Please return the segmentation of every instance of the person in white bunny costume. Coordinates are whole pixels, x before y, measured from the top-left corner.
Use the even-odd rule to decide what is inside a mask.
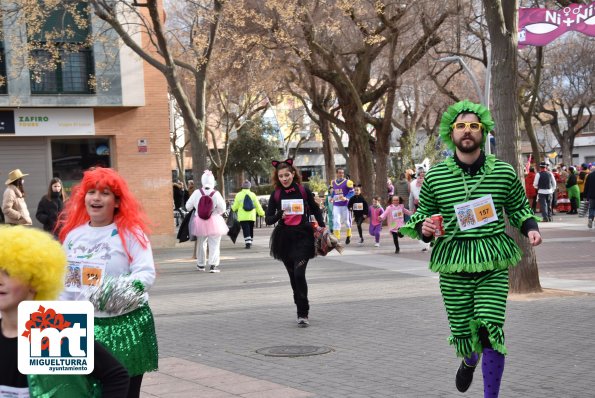
[[[215,273],[220,272],[219,266],[220,262],[220,246],[221,236],[226,235],[229,230],[222,216],[226,209],[226,204],[221,194],[214,188],[216,184],[215,178],[210,170],[205,170],[201,178],[202,188],[195,190],[186,203],[186,209],[189,211],[196,209],[195,213],[192,219],[190,232],[197,237],[197,267],[199,271],[205,271],[208,264],[210,273]],[[198,217],[199,202],[202,196],[210,196],[213,202],[213,206],[211,215],[207,220]],[[207,259],[207,246],[208,248],[208,262]]]

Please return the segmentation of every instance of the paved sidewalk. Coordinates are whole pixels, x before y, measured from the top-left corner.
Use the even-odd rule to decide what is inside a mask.
[[[160,347],[160,371],[145,375],[142,397],[244,397],[249,398],[338,397],[461,397],[454,386],[454,377],[459,361],[447,343],[448,325],[438,287],[437,276],[427,270],[428,253],[420,251],[419,243],[405,238],[401,245],[401,254],[395,256],[390,235],[385,234],[380,248],[373,248],[370,238],[363,247],[351,244],[342,256],[335,254],[312,260],[308,266],[311,327],[303,329],[297,328],[290,287],[284,266],[268,257],[268,228],[257,229],[253,248],[246,251],[240,241],[236,246],[224,237],[220,275],[198,272],[191,257],[192,245],[185,242],[174,249],[156,250],[155,255],[159,274],[150,299],[155,316]],[[595,230],[586,230],[584,220],[562,215],[557,222],[539,225],[552,244],[568,237],[573,246],[564,255],[569,264],[569,275],[554,267],[557,253],[552,253],[547,241],[536,250],[539,264],[544,260],[547,276],[541,278],[543,286],[566,290],[566,294],[552,294],[538,300],[516,298],[509,300],[506,330],[508,353],[501,397],[593,397],[595,358],[591,332],[595,327],[595,295],[595,273],[572,273],[572,261],[585,266],[595,255]],[[255,353],[259,348],[288,345],[329,347],[333,350],[327,354],[303,357],[271,357]],[[477,378],[464,397],[483,397],[480,369]]]

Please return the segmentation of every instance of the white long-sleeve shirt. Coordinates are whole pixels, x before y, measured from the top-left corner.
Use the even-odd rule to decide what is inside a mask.
[[[143,248],[136,238],[130,233],[125,235],[126,246],[130,259],[125,251],[116,225],[113,223],[102,227],[92,227],[88,224],[81,225],[68,233],[63,243],[63,247],[67,254],[68,262],[64,291],[60,296],[61,300],[86,300],[85,290],[95,283],[100,283],[105,276],[118,277],[123,276],[132,280],[139,280],[143,285],[146,293],[154,283],[156,274],[151,247],[147,240],[147,247]],[[109,317],[106,313],[95,311],[95,317]],[[145,299],[149,294],[145,293]]]

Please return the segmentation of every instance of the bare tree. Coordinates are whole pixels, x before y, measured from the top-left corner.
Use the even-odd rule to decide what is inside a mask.
[[[187,182],[185,176],[185,151],[190,142],[185,133],[184,125],[180,119],[179,110],[176,103],[170,97],[170,142],[175,156],[177,170],[185,189],[187,189]]]
[[[524,67],[519,68],[519,78],[521,78],[519,110],[523,121],[524,127],[531,144],[533,163],[539,163],[541,156],[538,140],[532,122],[535,115],[543,66],[543,47],[538,47],[534,50],[525,51],[519,58],[523,61]],[[533,56],[535,59],[535,65],[533,65]]]
[[[191,141],[194,177],[199,176],[207,166],[207,150],[205,134],[206,120],[206,98],[208,69],[212,56],[223,10],[223,0],[218,0],[199,2],[189,1],[181,1],[174,3],[184,10],[185,18],[178,18],[170,30],[165,24],[165,16],[161,9],[161,0],[126,1],[122,0],[109,1],[101,0],[89,0],[96,15],[108,24],[118,35],[124,44],[130,48],[144,60],[163,74],[178,105]],[[188,93],[183,79],[193,79],[194,93]],[[140,45],[134,36],[139,33],[146,36],[147,41],[146,45]]]
[[[291,77],[286,82],[289,92],[301,101],[303,107],[309,117],[318,127],[322,140],[323,150],[323,154],[325,162],[325,174],[328,178],[334,175],[335,171],[334,150],[334,138],[331,123],[324,115],[333,113],[332,109],[336,100],[333,95],[332,88],[325,82],[311,75],[308,75],[299,65],[292,72]],[[344,147],[342,148],[346,160],[348,159],[348,155]]]
[[[333,88],[340,114],[327,113],[323,116],[335,126],[348,133],[350,160],[357,161],[349,170],[351,177],[362,182],[364,192],[374,194],[376,184],[382,192],[386,183],[389,140],[392,129],[392,116],[395,103],[395,90],[404,74],[413,68],[440,41],[439,32],[443,23],[454,9],[449,1],[447,7],[440,7],[431,2],[421,1],[404,6],[401,2],[387,1],[327,2],[323,3],[300,0],[282,2],[269,1],[260,9],[262,14],[270,15],[266,29],[276,50],[284,49],[287,57],[294,56],[301,62],[308,73],[326,82]]]
[[[560,146],[563,161],[567,164],[572,164],[572,153],[576,136],[588,126],[592,118],[592,112],[591,108],[595,103],[595,39],[581,35],[569,35],[559,38],[557,42],[551,44],[546,53],[546,58],[550,60],[548,69],[544,71],[542,87],[539,94],[534,115],[542,124],[550,127]],[[560,115],[564,119],[560,121]]]

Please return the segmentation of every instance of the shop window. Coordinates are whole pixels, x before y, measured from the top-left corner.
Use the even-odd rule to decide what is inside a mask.
[[[90,139],[55,139],[51,141],[52,163],[52,176],[61,178],[68,194],[71,187],[82,179],[83,172],[92,167],[111,167],[111,162],[110,143],[108,138],[94,138]]]

